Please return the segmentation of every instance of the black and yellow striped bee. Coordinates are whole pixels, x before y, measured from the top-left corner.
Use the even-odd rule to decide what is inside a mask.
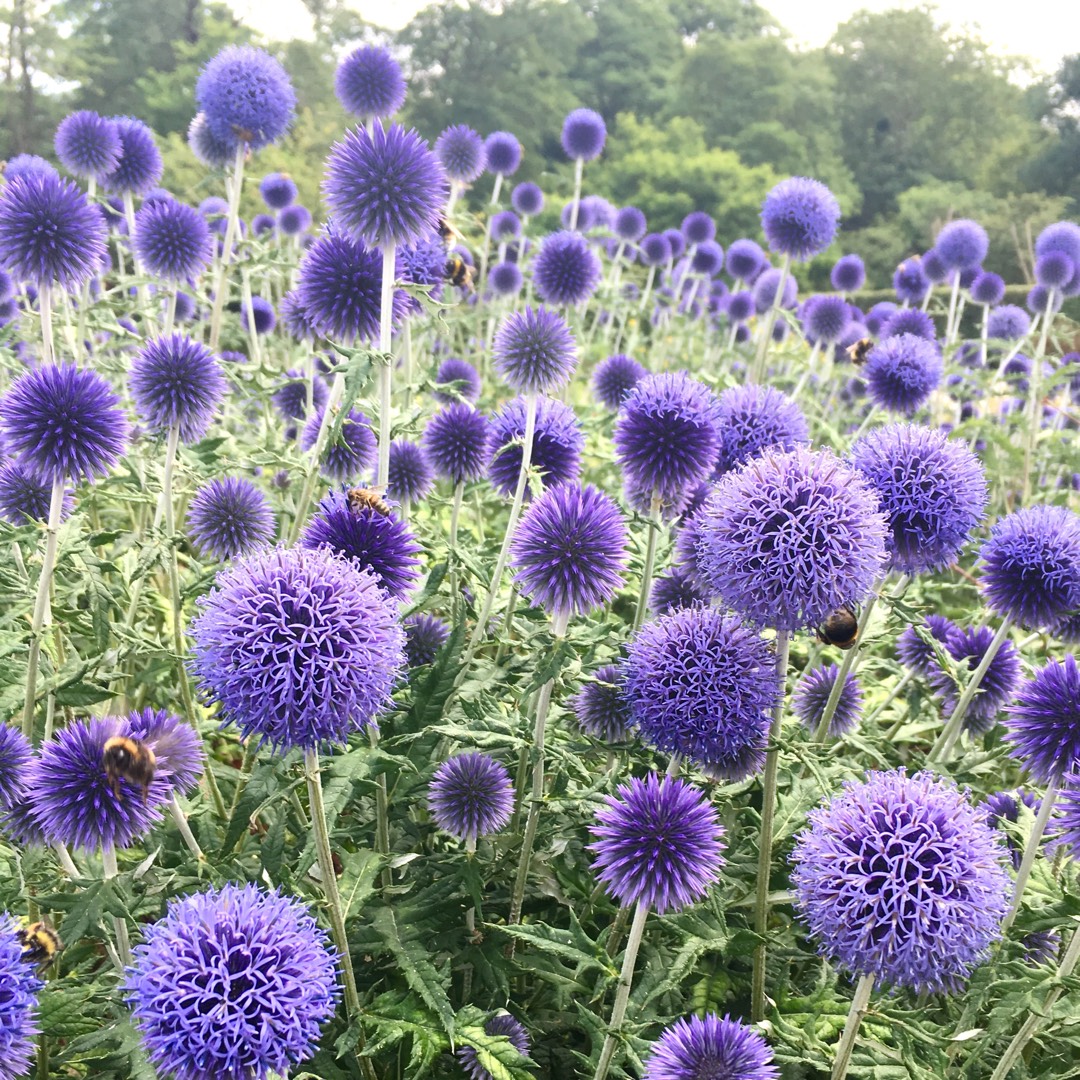
[[[346,493],[346,499],[351,510],[358,512],[364,509],[371,509],[385,516],[390,516],[392,512],[391,507],[385,502],[379,489],[358,487],[349,489]]]
[[[44,967],[54,962],[62,946],[61,939],[55,930],[44,922],[39,921],[18,930],[17,936],[22,948],[22,959],[26,962]]]
[[[445,276],[451,285],[461,288],[467,292],[472,292],[474,285],[474,268],[458,255],[451,255],[448,259],[445,266]]]
[[[856,644],[858,627],[858,619],[855,613],[850,607],[844,606],[829,615],[817,629],[818,640],[824,644],[833,645],[843,650],[848,650]]]
[[[143,802],[147,801],[149,790],[154,777],[156,766],[156,756],[151,746],[142,740],[126,736],[114,736],[106,740],[103,749],[102,761],[114,794],[118,799],[122,798],[119,785],[122,778],[142,788]]]
[[[850,346],[846,350],[853,364],[858,365],[864,364],[870,352],[873,348],[875,343],[872,338],[867,337],[858,340]]]

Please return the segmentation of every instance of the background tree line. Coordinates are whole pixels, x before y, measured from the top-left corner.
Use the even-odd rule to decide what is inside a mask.
[[[1069,56],[1052,78],[1034,79],[1024,61],[995,55],[977,38],[943,25],[932,8],[857,15],[841,26],[824,49],[796,50],[785,31],[756,0],[481,0],[431,5],[395,36],[366,24],[340,0],[305,0],[315,22],[315,40],[271,44],[294,78],[302,109],[289,141],[260,155],[259,170],[288,169],[314,209],[325,151],[348,122],[333,96],[333,68],[344,51],[362,41],[387,41],[400,55],[411,81],[404,119],[431,139],[451,123],[514,131],[527,151],[518,178],[537,179],[552,196],[551,224],[571,176],[558,142],[562,116],[580,104],[599,110],[610,134],[604,157],[587,170],[587,190],[643,208],[653,229],[674,225],[693,208],[714,213],[722,240],[755,231],[761,197],[776,179],[793,173],[815,176],[833,188],[845,211],[844,247],[861,252],[876,283],[885,286],[897,261],[930,245],[935,228],[951,216],[976,216],[992,235],[991,267],[1018,281],[1027,271],[1028,236],[1055,218],[1080,215],[1080,56]],[[255,39],[223,4],[194,0],[3,0],[0,157],[26,151],[51,156],[52,132],[64,112],[77,107],[142,117],[162,136],[168,186],[193,198],[218,188],[186,149],[184,133],[194,110],[193,88],[200,68],[223,44]],[[489,181],[481,180],[473,195],[479,206]]]

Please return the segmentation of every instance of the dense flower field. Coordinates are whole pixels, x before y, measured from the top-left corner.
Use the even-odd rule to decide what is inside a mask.
[[[1060,221],[1037,236],[1025,306],[1006,302],[1006,282],[981,268],[989,241],[977,221],[952,220],[873,302],[858,253],[836,257],[829,294],[803,295],[800,266],[844,247],[838,202],[822,183],[795,176],[768,193],[758,237],[720,238],[706,213],[651,233],[643,213],[588,193],[588,166],[605,148],[602,117],[580,108],[562,121],[573,192],[513,181],[522,153],[514,135],[452,126],[431,145],[393,121],[407,87],[387,52],[362,46],[341,62],[335,90],[356,121],[323,164],[327,221],[315,222],[286,174],[259,174],[259,151],[288,130],[297,103],[286,71],[258,48],[228,46],[201,73],[189,140],[215,194],[193,207],[163,189],[154,134],[138,120],[74,113],[56,131],[57,168],[27,154],[8,162],[0,192],[0,707],[0,1080],[25,1076],[199,1080],[592,1077],[704,1080],[1075,1077],[1080,843],[1080,670],[1067,650],[1080,637],[1079,374],[1065,302],[1080,292],[1080,225]],[[544,233],[535,219],[565,199],[561,229]]]

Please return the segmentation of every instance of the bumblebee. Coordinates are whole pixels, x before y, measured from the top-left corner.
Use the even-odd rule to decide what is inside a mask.
[[[127,736],[112,736],[104,744],[102,761],[114,794],[118,799],[122,798],[119,785],[122,778],[142,788],[143,802],[147,801],[150,786],[153,780],[157,763],[154,751],[147,742]]]
[[[356,487],[348,490],[346,494],[347,502],[350,509],[358,513],[365,509],[371,509],[385,516],[391,516],[391,507],[383,500],[381,491],[371,488]]]
[[[447,260],[444,273],[450,284],[469,292],[473,291],[474,268],[467,263],[459,255],[452,255]]]
[[[462,242],[462,235],[451,222],[444,218],[440,218],[437,224],[437,232],[444,244],[448,247]]]
[[[846,349],[847,353],[853,364],[860,365],[864,363],[875,343],[872,338],[866,337],[859,340]]]
[[[18,930],[17,937],[22,947],[22,958],[25,962],[45,967],[54,962],[63,945],[55,929],[40,921]]]
[[[830,614],[817,629],[817,639],[824,644],[833,645],[843,650],[851,649],[857,641],[858,618],[852,609],[845,606]]]

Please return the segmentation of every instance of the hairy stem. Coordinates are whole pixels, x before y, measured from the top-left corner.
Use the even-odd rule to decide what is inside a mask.
[[[649,912],[649,906],[643,902],[639,902],[636,908],[628,937],[618,984],[618,988],[609,1024],[609,1029],[602,1047],[596,1071],[593,1080],[605,1080],[615,1055],[620,1030],[624,1021],[630,994],[637,957],[643,937],[645,925]]]
[[[831,1080],[845,1080],[848,1070],[860,1024],[867,1011],[870,997],[875,981],[874,974],[864,974],[859,977],[840,1041],[838,1045],[832,1073]]]

